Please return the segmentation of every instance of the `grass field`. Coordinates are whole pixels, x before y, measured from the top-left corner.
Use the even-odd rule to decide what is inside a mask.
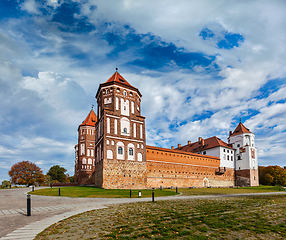
[[[60,192],[61,196],[68,197],[76,197],[101,198],[129,198],[130,196],[130,190],[128,189],[104,189],[93,187],[75,186],[77,187],[62,187],[60,188]],[[57,187],[52,187],[54,188],[49,188],[37,190],[33,192],[30,192],[30,194],[38,195],[51,196],[58,196],[59,194],[59,188]],[[154,192],[155,196],[159,197],[160,196],[169,196],[176,195],[176,194],[175,190],[162,190],[155,189]],[[141,197],[151,197],[152,195],[152,190],[132,190],[132,195],[131,193],[132,198],[138,198],[138,192],[141,191]]]
[[[115,205],[105,209],[91,211],[74,216],[51,226],[38,235],[35,239],[72,239],[140,239],[144,238],[151,239],[213,239],[286,239],[286,195],[272,195],[267,196],[220,198],[188,200],[162,201]]]
[[[61,187],[60,190],[61,196],[68,197],[78,197],[101,198],[130,198],[130,190],[122,189],[102,189],[94,187],[89,187],[77,186],[75,187]],[[255,193],[269,192],[273,192],[281,190],[285,190],[277,186],[260,186],[258,187],[232,188],[205,188],[183,189],[178,189],[178,192],[182,193],[182,195],[207,195],[230,194]],[[31,194],[49,196],[59,196],[59,187],[52,187],[54,188],[49,188],[37,190],[34,192],[30,192]],[[163,196],[167,196],[176,195],[175,189],[165,189],[161,190],[155,189],[155,197]],[[152,197],[152,190],[140,190],[143,197]],[[139,190],[132,190],[132,197],[137,199]]]

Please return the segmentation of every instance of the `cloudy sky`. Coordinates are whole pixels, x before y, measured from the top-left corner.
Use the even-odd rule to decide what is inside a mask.
[[[7,173],[13,164],[19,161],[28,160],[37,164],[46,173],[51,166],[58,164],[66,168],[69,174],[73,176],[74,166],[74,146],[77,142],[77,127],[83,121],[90,110],[92,104],[96,104],[94,96],[100,83],[104,82],[114,73],[116,66],[124,78],[142,92],[142,115],[146,116],[147,144],[165,147],[175,146],[179,143],[186,144],[188,140],[197,141],[198,137],[210,137],[215,135],[226,141],[230,130],[234,130],[240,118],[246,127],[256,134],[256,143],[258,150],[259,165],[286,165],[285,151],[286,143],[286,2],[282,0],[223,1],[181,0],[172,1],[164,0],[159,1],[113,0],[106,1],[88,0],[0,0],[0,181],[9,178]]]

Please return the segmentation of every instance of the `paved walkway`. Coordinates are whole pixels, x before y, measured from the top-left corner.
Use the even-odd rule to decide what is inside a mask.
[[[151,201],[151,198],[125,198],[127,199],[119,198],[80,198],[58,197],[51,197],[32,195],[32,213],[30,217],[26,216],[26,197],[27,189],[9,189],[0,191],[0,202],[5,204],[0,205],[0,240],[15,239],[28,239],[32,240],[39,233],[51,225],[59,221],[74,215],[91,210],[105,208],[111,204]],[[184,196],[159,197],[155,198],[156,201],[161,200],[188,199],[219,198],[217,197],[233,197],[242,196],[263,195],[286,194],[286,192],[275,192],[273,193],[243,194],[223,195]],[[7,202],[7,208],[5,202],[7,197],[14,201]]]

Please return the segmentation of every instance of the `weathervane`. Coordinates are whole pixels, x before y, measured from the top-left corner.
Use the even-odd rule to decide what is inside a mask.
[[[118,68],[116,66],[116,71],[118,71]]]
[[[240,124],[241,122],[241,117],[240,119]]]
[[[92,108],[93,111],[94,104],[93,103],[91,108]]]

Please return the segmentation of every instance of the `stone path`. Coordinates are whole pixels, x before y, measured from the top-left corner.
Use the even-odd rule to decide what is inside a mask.
[[[11,189],[9,193],[14,202],[6,204],[10,207],[5,209],[4,204],[0,205],[0,240],[17,239],[30,240],[34,239],[36,235],[51,225],[57,222],[74,215],[91,210],[105,208],[112,204],[139,202],[151,201],[151,198],[105,198],[78,198],[58,197],[32,196],[32,212],[30,217],[26,216],[26,207],[13,208],[13,206],[23,205],[22,200],[26,198],[25,194],[28,190],[20,190],[12,192]],[[155,201],[163,200],[186,199],[200,199],[207,198],[230,197],[262,195],[286,194],[286,192],[275,192],[271,193],[245,194],[221,195],[186,196],[155,197]],[[1,189],[0,194],[0,202],[2,203],[5,198]],[[21,194],[23,195],[21,199]]]

